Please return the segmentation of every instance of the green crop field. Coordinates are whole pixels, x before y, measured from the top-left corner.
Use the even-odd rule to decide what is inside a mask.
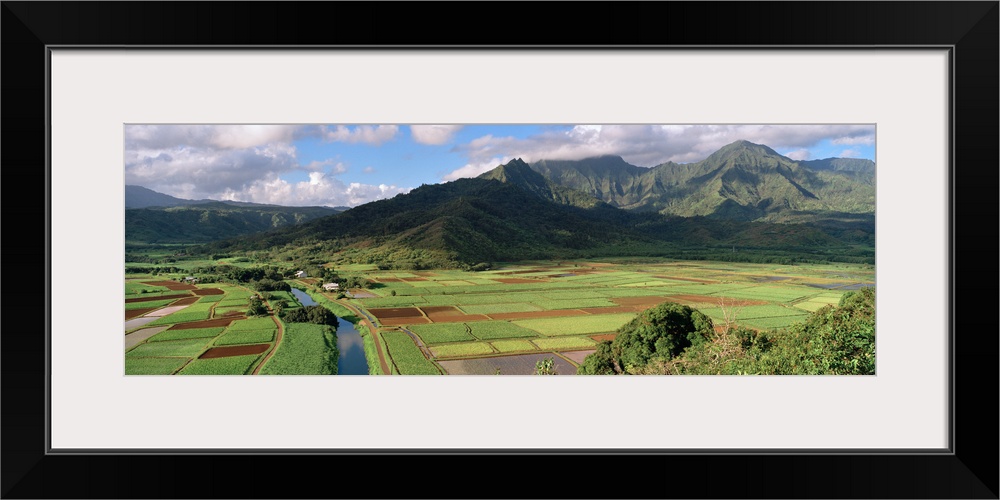
[[[337,371],[337,365],[339,354],[336,345],[336,334],[330,326],[302,323],[286,323],[282,340],[274,354],[263,366],[260,373],[271,375],[335,375]]]
[[[190,360],[188,358],[125,358],[125,375],[170,375]]]
[[[415,325],[408,328],[420,337],[424,343],[429,344],[475,340],[475,338],[468,333],[464,324],[460,323],[441,323],[437,324]]]
[[[512,339],[508,340],[495,340],[489,343],[500,353],[507,353],[531,351],[537,350],[537,347],[530,340],[522,339]]]
[[[228,326],[228,331],[249,330],[276,329],[276,325],[274,321],[271,317],[264,317],[262,318],[253,318],[241,319],[233,322]]]
[[[426,359],[423,354],[410,337],[405,332],[390,330],[380,331],[390,357],[403,375],[435,375],[441,373],[433,362]]]
[[[488,354],[492,354],[495,352],[488,343],[462,343],[460,344],[445,344],[432,347],[431,351],[435,357],[443,358],[452,357],[457,357],[472,356]]]
[[[504,321],[485,321],[468,323],[472,333],[476,337],[483,340],[513,338],[533,337],[538,336],[536,332],[513,323]]]
[[[222,333],[225,329],[224,327],[214,327],[212,328],[198,328],[175,330],[167,330],[157,334],[147,340],[147,342],[155,342],[176,340],[200,338],[208,338],[215,337]]]
[[[197,303],[201,304],[208,303],[215,303],[221,301],[225,295],[205,295],[201,296]]]
[[[582,349],[593,348],[596,344],[594,340],[584,337],[559,337],[557,338],[539,338],[532,341],[539,349],[544,350],[577,349]]]
[[[190,339],[155,342],[148,342],[140,344],[126,353],[126,358],[131,357],[161,357],[165,356],[188,357],[193,357],[199,355],[206,347],[211,339],[209,338],[196,338]]]
[[[754,328],[762,329],[785,328],[793,324],[802,322],[809,316],[806,314],[799,315],[778,317],[746,319],[741,319],[737,318],[736,323],[740,325],[748,326]]]
[[[125,311],[129,310],[149,308],[157,308],[169,305],[177,299],[166,299],[164,300],[139,302],[125,303]]]
[[[248,344],[265,343],[274,341],[276,331],[276,327],[271,329],[253,330],[231,330],[223,334],[215,341],[214,345],[227,345]]]
[[[552,318],[530,319],[513,321],[516,325],[536,331],[543,335],[550,336],[572,335],[611,332],[616,330],[635,317],[635,314],[627,313],[623,314],[609,314]]]
[[[474,305],[463,305],[459,307],[467,314],[480,314],[505,313],[535,311],[542,310],[542,308],[528,303],[513,303],[499,304]]]
[[[176,312],[160,318],[148,324],[150,326],[163,325],[205,320],[210,318],[211,312],[210,308],[212,304],[200,304],[196,303]]]
[[[251,370],[254,364],[261,355],[257,354],[253,355],[235,356],[209,359],[194,359],[183,369],[177,374],[181,375],[241,375],[248,374]]]
[[[543,300],[534,302],[534,304],[548,310],[572,309],[598,307],[609,307],[619,305],[605,298],[597,298],[595,299],[575,299],[553,300]]]

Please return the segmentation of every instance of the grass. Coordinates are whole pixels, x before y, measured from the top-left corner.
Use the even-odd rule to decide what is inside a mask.
[[[536,301],[535,304],[547,310],[574,309],[586,307],[609,307],[619,305],[605,298],[598,298],[594,299],[576,299],[548,300]]]
[[[511,339],[509,340],[496,340],[491,342],[492,346],[501,353],[507,353],[529,351],[534,351],[538,349],[531,341],[523,339]]]
[[[214,327],[212,328],[202,328],[174,330],[167,330],[157,334],[147,340],[147,342],[155,342],[176,340],[202,338],[209,338],[217,336],[222,333],[225,329],[224,327]]]
[[[304,323],[286,323],[282,340],[274,354],[261,369],[260,373],[270,375],[336,375],[339,355],[336,345],[336,335],[334,329],[328,326]]]
[[[387,353],[403,375],[436,375],[441,373],[433,362],[426,359],[421,351],[407,334],[401,331],[386,330],[379,332],[385,342]]]
[[[244,375],[250,372],[254,364],[261,355],[251,355],[237,356],[207,359],[194,359],[182,370],[177,374],[182,375]]]
[[[125,375],[169,375],[188,362],[189,358],[125,358]]]
[[[609,332],[616,330],[635,317],[635,314],[625,313],[623,314],[609,314],[554,318],[545,318],[522,320],[516,320],[514,324],[536,331],[544,335],[551,336],[572,335]]]
[[[575,349],[590,348],[597,344],[592,339],[580,337],[562,337],[560,338],[544,338],[536,339],[532,342],[540,349],[545,350]]]
[[[425,343],[429,344],[475,340],[475,338],[467,333],[465,325],[461,323],[441,323],[437,324],[415,325],[408,328],[418,335]]]
[[[147,342],[139,345],[126,353],[126,358],[131,357],[160,357],[164,356],[191,357],[195,357],[201,353],[209,343],[209,339],[205,338],[190,339],[158,342]]]
[[[215,345],[226,345],[249,344],[272,342],[275,339],[276,327],[269,330],[242,330],[228,331],[221,336],[215,341]]]
[[[460,344],[448,344],[432,347],[431,350],[435,357],[441,358],[454,357],[472,356],[488,354],[492,354],[495,352],[488,343],[464,343]]]
[[[220,302],[226,295],[205,295],[201,296],[197,303],[201,304],[208,303],[213,303]]]

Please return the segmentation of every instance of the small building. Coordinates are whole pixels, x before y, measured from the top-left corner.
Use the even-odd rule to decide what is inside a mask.
[[[307,277],[307,273],[305,271],[301,270],[300,270],[295,273],[295,278],[305,278]]]
[[[183,282],[192,283],[196,283],[199,281],[198,278],[192,276],[188,276],[184,278],[183,277]]]
[[[322,285],[324,290],[329,291],[339,291],[339,284],[337,283],[326,283]]]

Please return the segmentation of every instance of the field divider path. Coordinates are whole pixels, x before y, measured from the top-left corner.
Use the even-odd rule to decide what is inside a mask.
[[[277,330],[274,341],[270,350],[266,353],[261,361],[257,364],[256,368],[252,371],[251,375],[259,375],[260,371],[263,367],[275,353],[279,347],[283,337],[283,327],[282,323],[272,312],[270,316],[277,327]]]
[[[350,304],[345,300],[337,300],[336,302],[347,308],[349,310],[358,315],[359,321],[368,329],[376,348],[382,370],[384,374],[391,375],[392,371],[386,359],[382,349],[382,343],[377,335],[377,329],[369,316],[354,306]]]

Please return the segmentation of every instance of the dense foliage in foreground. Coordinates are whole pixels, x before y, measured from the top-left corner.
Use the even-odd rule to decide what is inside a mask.
[[[762,332],[738,327],[715,332],[710,320],[691,308],[668,303],[649,309],[621,328],[615,340],[600,342],[595,353],[588,356],[578,370],[580,374],[747,374],[782,375],[787,374],[818,375],[875,374],[875,295],[873,287],[845,294],[837,307],[826,306],[813,313],[803,322],[780,331]]]

